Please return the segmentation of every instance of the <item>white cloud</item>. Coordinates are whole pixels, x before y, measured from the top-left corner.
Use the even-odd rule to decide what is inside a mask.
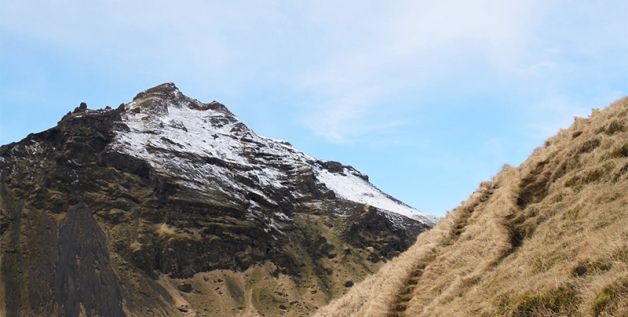
[[[263,56],[265,51],[272,50],[272,45],[259,42],[266,33],[275,31],[277,20],[275,6],[269,1],[251,1],[245,7],[218,1],[203,1],[197,0],[176,2],[159,0],[149,2],[141,1],[88,1],[58,0],[54,1],[1,1],[0,20],[0,30],[28,39],[32,39],[58,52],[94,63],[100,62],[107,67],[131,68],[138,67],[138,71],[167,73],[193,71],[200,75],[226,72],[240,62],[244,55],[250,60],[256,58],[243,44],[248,41]],[[265,27],[255,30],[260,24]]]
[[[614,10],[609,23],[593,24],[598,20],[581,18],[588,12],[599,19],[620,2],[603,6],[557,1],[523,0],[518,1],[464,0],[371,2],[354,0],[338,2],[325,0],[304,2],[261,1],[233,2],[190,0],[177,2],[158,0],[149,3],[141,1],[88,1],[64,0],[16,1],[0,0],[0,31],[39,42],[70,57],[111,68],[131,69],[156,81],[189,78],[236,93],[247,88],[247,81],[258,83],[272,82],[284,89],[296,89],[294,95],[307,97],[294,106],[304,107],[301,120],[315,133],[334,142],[351,142],[379,135],[408,122],[386,99],[418,89],[424,85],[444,78],[452,84],[456,82],[456,66],[482,64],[482,71],[495,74],[522,86],[554,85],[551,74],[562,69],[565,56],[575,46],[584,55],[597,48],[612,49],[604,35],[613,38],[613,32],[622,26],[621,9]],[[570,20],[587,21],[586,29],[559,24],[563,11],[573,15]],[[548,100],[563,95],[553,88],[536,92]],[[554,42],[546,34],[564,38],[569,45]],[[416,95],[413,104],[420,105],[421,96]]]
[[[308,124],[316,133],[333,141],[346,141],[372,131],[364,128],[366,115],[376,116],[382,111],[374,108],[386,98],[404,90],[411,89],[438,77],[438,73],[447,72],[448,61],[469,59],[470,63],[478,55],[498,70],[521,73],[521,69],[531,72],[539,68],[553,67],[551,61],[536,61],[531,65],[522,64],[521,58],[529,37],[536,25],[536,18],[533,9],[537,7],[537,1],[504,2],[500,1],[472,1],[451,0],[438,2],[420,1],[400,1],[390,8],[356,13],[351,10],[361,5],[357,2],[330,12],[318,10],[319,20],[334,21],[332,28],[339,31],[342,36],[336,35],[340,49],[331,48],[323,63],[303,76],[303,90],[314,91],[325,101],[305,116]],[[342,30],[352,30],[345,34]],[[339,15],[346,19],[337,19]]]

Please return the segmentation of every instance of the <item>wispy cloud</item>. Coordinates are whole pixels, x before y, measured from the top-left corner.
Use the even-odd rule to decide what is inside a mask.
[[[91,105],[114,105],[149,85],[173,80],[188,94],[204,100],[221,100],[259,133],[290,140],[313,155],[368,166],[373,178],[382,180],[381,185],[414,205],[438,211],[467,195],[479,181],[491,176],[503,162],[520,162],[535,145],[571,122],[574,115],[587,115],[592,107],[600,107],[625,94],[628,68],[628,3],[624,0],[588,1],[552,0],[499,1],[495,0],[302,1],[266,0],[236,1],[184,0],[180,1],[64,0],[0,1],[0,143],[14,141],[28,133],[50,127],[72,105],[85,99]]]
[[[490,74],[523,87],[554,86],[570,73],[566,65],[580,62],[566,58],[569,48],[584,56],[597,48],[612,51],[604,34],[621,28],[622,23],[616,12],[604,13],[610,7],[621,5],[613,4],[599,8],[589,4],[576,4],[562,0],[548,1],[533,0],[507,1],[484,0],[400,1],[385,3],[352,0],[346,1],[307,1],[301,2],[265,1],[230,2],[190,0],[178,2],[157,0],[148,4],[138,1],[80,1],[72,0],[36,1],[2,1],[0,13],[0,31],[44,44],[47,48],[108,70],[116,68],[158,81],[185,79],[236,94],[250,85],[263,86],[266,82],[294,92],[294,107],[300,107],[300,120],[315,134],[332,142],[343,143],[371,139],[410,123],[398,107],[385,101],[399,94],[407,94],[444,78],[452,85],[458,76],[458,69],[482,64],[478,78]],[[573,11],[572,18],[589,24],[567,28],[557,24],[562,11]],[[578,17],[588,12],[599,17],[614,15],[609,23],[598,26],[592,21]],[[558,87],[538,92],[549,100],[562,95]],[[418,93],[411,102],[416,107],[420,107],[422,100]],[[555,43],[558,36],[565,43]],[[624,22],[625,31],[615,31],[628,35]]]
[[[381,113],[395,111],[391,108],[375,109],[387,98],[401,92],[416,88],[437,78],[439,73],[451,71],[447,66],[465,60],[471,63],[478,60],[491,64],[497,71],[512,72],[531,72],[539,68],[552,66],[552,61],[534,61],[529,66],[522,58],[528,40],[536,25],[534,10],[538,5],[537,1],[520,1],[513,3],[494,1],[469,1],[451,0],[435,2],[399,1],[394,7],[355,13],[351,9],[361,6],[357,3],[334,11],[314,10],[318,14],[332,16],[321,19],[335,21],[333,28],[341,32],[337,39],[339,49],[331,47],[322,64],[303,75],[302,85],[304,90],[315,93],[325,102],[309,106],[313,109],[305,115],[305,120],[316,133],[333,141],[350,141],[370,133],[378,133],[378,128],[365,129],[365,115],[378,117]],[[333,19],[338,15],[347,18],[340,20]],[[352,30],[344,35],[342,30]]]

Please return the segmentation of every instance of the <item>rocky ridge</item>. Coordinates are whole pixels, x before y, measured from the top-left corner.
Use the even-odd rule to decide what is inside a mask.
[[[380,191],[368,182],[368,177],[351,167],[337,162],[317,160],[295,149],[288,143],[258,136],[241,122],[223,105],[217,102],[203,103],[184,95],[170,82],[139,93],[131,102],[112,109],[90,110],[83,104],[67,115],[52,129],[31,135],[19,142],[0,147],[0,303],[6,316],[147,316],[305,315],[347,290],[351,285],[412,244],[419,233],[431,227],[435,221]]]

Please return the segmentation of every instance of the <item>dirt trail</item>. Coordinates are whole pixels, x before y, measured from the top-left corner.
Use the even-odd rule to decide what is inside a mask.
[[[392,305],[388,317],[400,317],[404,316],[410,300],[412,299],[413,293],[420,279],[424,269],[425,269],[425,265],[421,264],[414,269],[411,273],[398,294],[397,295],[395,301]]]
[[[391,304],[387,317],[401,317],[406,316],[406,312],[410,301],[413,297],[415,289],[417,288],[422,275],[427,266],[440,254],[445,250],[440,250],[440,252],[422,260],[414,268],[403,283],[403,285],[395,297],[395,301]],[[494,184],[490,184],[480,192],[475,201],[463,209],[461,213],[455,221],[449,233],[449,238],[443,245],[445,248],[454,244],[460,237],[464,231],[473,212],[481,205],[488,201],[495,188]]]

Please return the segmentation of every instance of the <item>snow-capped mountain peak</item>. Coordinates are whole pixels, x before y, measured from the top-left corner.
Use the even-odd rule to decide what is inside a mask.
[[[398,214],[431,225],[435,219],[385,194],[368,182],[368,178],[353,168],[339,163],[319,161],[297,150],[287,142],[258,136],[244,124],[223,105],[216,102],[204,103],[186,96],[172,83],[165,83],[138,94],[133,101],[123,106],[122,121],[127,127],[118,131],[111,149],[148,162],[156,172],[178,179],[179,184],[195,190],[204,195],[226,195],[235,201],[247,202],[253,211],[260,205],[281,206],[287,201],[293,202],[314,198],[330,191],[340,198],[378,208],[383,212]]]
[[[78,316],[85,306],[95,316],[144,316],[152,313],[156,316],[233,315],[234,311],[262,312],[258,315],[274,316],[288,312],[277,305],[243,304],[231,290],[240,294],[253,294],[279,300],[299,315],[309,315],[314,308],[345,290],[348,281],[357,281],[413,244],[418,234],[432,227],[430,219],[383,193],[369,183],[368,177],[349,166],[334,161],[320,161],[297,150],[287,142],[258,136],[219,102],[204,103],[184,95],[171,82],[143,91],[131,101],[116,108],[90,109],[84,102],[47,131],[31,134],[19,142],[0,146],[0,234],[5,245],[0,252],[5,277],[6,288],[19,291],[7,292],[6,303],[13,312],[28,311],[37,316],[57,315]],[[312,291],[303,293],[302,284]],[[32,294],[28,299],[19,294]]]

